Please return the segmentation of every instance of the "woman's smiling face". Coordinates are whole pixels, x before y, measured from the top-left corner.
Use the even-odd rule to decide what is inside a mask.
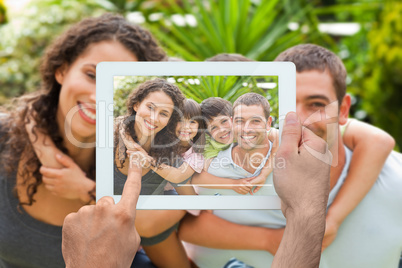
[[[56,80],[61,86],[58,109],[57,110],[57,120],[62,136],[66,136],[66,133],[71,133],[74,139],[80,142],[94,142],[96,137],[96,65],[102,61],[137,61],[137,57],[120,43],[116,41],[102,41],[102,42],[90,44],[80,56],[69,66],[64,65],[57,70],[55,76]]]
[[[162,91],[155,91],[148,94],[140,103],[136,104],[133,108],[136,113],[134,128],[137,136],[140,141],[145,137],[150,138],[154,138],[156,134],[164,128],[168,123],[172,114],[174,109],[174,105],[173,101],[170,96]]]

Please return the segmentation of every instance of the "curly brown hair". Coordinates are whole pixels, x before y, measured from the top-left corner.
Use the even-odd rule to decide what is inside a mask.
[[[39,171],[41,164],[36,156],[25,129],[25,125],[31,117],[35,122],[32,132],[37,138],[36,131],[48,135],[62,152],[68,154],[67,149],[62,145],[63,141],[56,120],[56,112],[58,107],[61,85],[56,81],[55,76],[56,71],[63,66],[69,66],[92,44],[110,40],[119,42],[136,56],[139,61],[166,61],[166,55],[149,32],[139,26],[131,24],[121,16],[108,13],[96,18],[87,18],[74,25],[55,40],[48,48],[43,56],[40,70],[42,79],[41,91],[21,97],[12,103],[7,110],[3,109],[9,116],[2,118],[2,129],[7,131],[0,139],[0,143],[3,147],[1,153],[1,163],[8,174],[12,174],[17,167],[20,160],[24,158],[24,162],[20,164],[20,175],[27,186],[27,194],[29,201],[21,204],[31,205],[35,201],[33,197],[37,191],[37,187],[42,183],[42,177]],[[91,179],[95,180],[95,152],[93,158],[93,166],[88,170],[84,170]],[[28,183],[31,176],[36,180]]]
[[[133,91],[129,97],[126,105],[127,109],[126,115],[121,118],[121,121],[124,126],[124,131],[133,138],[134,141],[138,142],[137,136],[134,130],[135,117],[137,112],[133,109],[134,105],[141,103],[150,93],[159,91],[163,92],[170,97],[174,104],[174,108],[171,116],[166,126],[156,134],[149,155],[155,158],[157,166],[163,163],[170,165],[172,165],[176,158],[181,152],[181,147],[176,136],[175,131],[176,127],[182,116],[182,111],[185,97],[177,86],[168,82],[165,79],[158,78],[151,80],[149,80],[141,84]],[[116,156],[116,151],[119,140],[118,127],[115,128],[114,142],[115,146],[114,150]],[[126,160],[120,160],[121,167]],[[124,156],[126,157],[125,151]]]

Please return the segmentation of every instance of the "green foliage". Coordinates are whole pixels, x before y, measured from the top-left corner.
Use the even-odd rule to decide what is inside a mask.
[[[141,5],[147,0],[101,0],[103,5],[105,9],[112,10],[119,13],[124,14],[129,12],[134,11],[140,10]]]
[[[210,97],[221,97],[230,101],[233,103],[239,96],[249,92],[253,92],[261,94],[267,98],[271,106],[271,115],[273,118],[273,126],[278,128],[278,94],[277,77],[267,77],[217,76],[199,76],[195,77],[191,76],[181,77],[177,76],[175,77],[163,77],[169,81],[177,85],[187,98],[193,99],[199,103]],[[114,82],[114,117],[125,114],[126,110],[126,101],[133,90],[141,83],[147,80],[154,79],[154,77],[131,76],[129,77],[115,77]],[[270,86],[267,87],[268,82]]]
[[[347,21],[356,22],[368,22],[370,23],[376,20],[377,15],[377,11],[383,7],[383,1],[379,0],[356,0],[352,1],[348,0],[336,0],[332,5],[314,8],[313,13],[319,17],[321,21],[332,21],[343,22]]]
[[[7,24],[0,28],[0,101],[3,99],[20,95],[26,92],[31,92],[38,89],[40,81],[39,69],[40,59],[45,49],[55,37],[56,37],[68,26],[88,16],[99,15],[105,11],[96,0],[77,1],[69,0],[54,0],[50,1],[46,0],[33,0],[26,7],[18,18],[14,18]]]
[[[343,59],[348,75],[348,85],[347,90],[352,96],[352,104],[350,115],[380,127],[392,135],[397,141],[397,150],[402,148],[402,126],[398,119],[402,117],[401,110],[402,96],[400,90],[401,86],[400,79],[402,73],[400,52],[402,52],[401,33],[401,22],[402,14],[400,5],[394,1],[365,0],[361,1],[339,0],[333,5],[314,9],[314,13],[321,18],[325,16],[325,20],[338,22],[347,21],[360,23],[361,29],[356,35],[339,38],[336,46],[331,49]]]
[[[153,77],[135,76],[114,76],[114,96],[113,94],[114,102],[114,118],[125,114],[127,110],[126,107],[126,103],[130,94],[133,92],[138,85],[148,80],[153,79]]]
[[[158,11],[159,17],[154,15],[147,18],[147,22],[152,31],[167,49],[170,55],[193,61],[202,60],[220,53],[239,53],[255,60],[273,60],[278,53],[291,46],[303,42],[309,41],[326,40],[323,42],[331,42],[331,40],[320,34],[317,28],[318,21],[311,13],[312,6],[307,1],[299,0],[295,1],[261,0],[257,1],[245,0],[232,1],[228,0],[185,0],[181,1],[169,0],[168,5],[160,6]],[[291,31],[288,27],[290,22],[297,22],[300,26],[297,30]]]
[[[3,0],[0,0],[0,25],[6,23],[7,23],[7,10]]]
[[[392,2],[387,2],[379,22],[375,24],[368,37],[370,44],[369,57],[369,61],[366,65],[365,72],[365,79],[362,84],[363,90],[362,92],[364,100],[363,107],[373,119],[373,123],[390,133],[396,140],[400,149],[402,146],[402,81],[402,3]]]
[[[244,94],[249,92],[253,92],[264,93],[263,90],[256,86],[257,82],[255,78],[250,77],[228,76],[210,76],[206,77],[201,77],[186,79],[182,78],[176,80],[179,87],[186,96],[195,100],[200,103],[201,101],[210,97],[221,97],[230,101],[233,102],[240,96]]]

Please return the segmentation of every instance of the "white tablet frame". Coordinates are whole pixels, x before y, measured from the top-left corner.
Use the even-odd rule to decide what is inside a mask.
[[[102,62],[97,65],[96,72],[96,107],[97,111],[96,116],[96,190],[97,200],[104,196],[112,196],[117,204],[122,195],[113,195],[113,108],[114,76],[121,76],[274,76],[278,76],[279,128],[281,135],[284,117],[288,112],[296,110],[296,69],[294,64],[290,62]],[[140,195],[137,205],[137,209],[280,209],[280,199],[277,195],[259,196],[199,196],[186,196]]]

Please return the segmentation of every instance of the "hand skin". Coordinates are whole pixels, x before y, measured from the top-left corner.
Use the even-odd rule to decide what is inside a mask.
[[[287,220],[285,231],[283,238],[273,262],[272,267],[318,267],[321,255],[321,246],[325,230],[325,217],[330,185],[329,184],[330,165],[325,163],[330,163],[331,155],[328,150],[327,145],[324,141],[308,129],[302,128],[299,120],[297,116],[293,111],[287,115],[282,134],[282,143],[275,157],[285,159],[285,168],[274,168],[274,183],[276,191],[281,199],[281,209]],[[310,150],[320,153],[320,157],[316,157],[311,154]]]
[[[245,179],[232,180],[233,184],[231,185],[231,189],[240,194],[245,195],[250,192],[251,194],[251,188],[252,190],[253,186],[251,182],[252,180],[253,182],[254,178],[243,178]]]
[[[260,174],[253,179],[249,180],[249,182],[252,186],[256,186],[255,187],[254,189],[250,189],[249,193],[252,195],[262,188],[262,186],[265,182],[267,178],[267,176],[263,175]],[[270,171],[272,172],[272,168]],[[269,170],[268,168],[267,170]]]
[[[45,185],[45,187],[55,195],[61,197],[68,199],[80,199],[85,205],[93,200],[88,193],[95,189],[95,182],[88,178],[78,165],[68,156],[63,154],[56,154],[56,159],[64,168],[51,168],[42,166],[40,169],[40,173],[42,174],[42,180]]]
[[[207,172],[208,167],[200,173],[194,173],[192,180],[192,185],[196,186],[213,189],[231,189],[237,192],[237,193],[245,195],[250,191],[253,186],[248,182],[255,177],[250,178],[236,179],[224,178],[215,176]]]
[[[124,187],[120,202],[115,205],[112,197],[104,197],[99,200],[96,205],[90,205],[82,207],[77,213],[72,213],[67,216],[64,221],[62,235],[62,252],[67,268],[106,267],[114,268],[117,267],[130,267],[140,244],[140,238],[135,228],[136,207],[141,187],[141,179],[142,171],[141,167],[130,165],[127,180]]]
[[[326,220],[326,224],[325,233],[322,244],[322,251],[324,251],[335,239],[337,235],[338,230],[340,226],[338,223],[327,216]]]
[[[93,197],[95,194],[95,182],[85,176],[85,174],[77,164],[68,156],[62,153],[54,144],[50,137],[36,130],[36,136],[32,132],[35,125],[33,118],[28,117],[29,122],[25,126],[31,144],[38,158],[43,165],[39,172],[43,175],[42,180],[47,190],[48,190],[57,196],[68,199],[80,199],[83,204],[86,204],[94,202]]]
[[[274,229],[262,227],[237,224],[223,219],[207,211],[202,211],[199,216],[194,216],[188,213],[185,216],[181,221],[179,229],[179,236],[181,240],[197,245],[211,248],[235,250],[261,250],[268,251],[274,256],[278,248],[285,228],[278,229]],[[261,239],[265,237],[267,239]]]

